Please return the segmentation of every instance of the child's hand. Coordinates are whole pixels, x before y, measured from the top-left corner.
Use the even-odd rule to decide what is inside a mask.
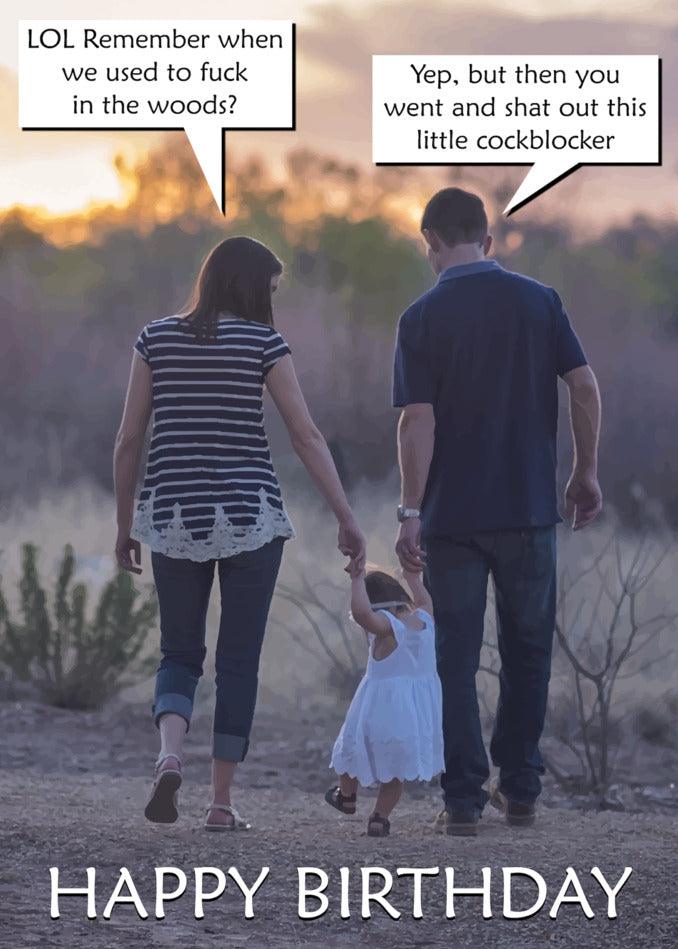
[[[365,567],[363,566],[357,565],[355,561],[351,558],[344,568],[344,571],[349,574],[350,578],[354,580],[366,577],[365,576]]]

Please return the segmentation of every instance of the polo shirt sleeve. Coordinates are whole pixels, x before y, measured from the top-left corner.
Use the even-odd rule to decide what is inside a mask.
[[[587,361],[583,348],[579,339],[571,324],[563,304],[557,292],[553,289],[552,293],[554,298],[555,316],[556,366],[558,376],[562,377],[573,369],[586,365]]]
[[[407,405],[421,403],[434,404],[435,385],[433,368],[426,344],[424,323],[418,310],[410,309],[405,312],[399,322],[396,343],[393,378],[393,407],[403,407]]]

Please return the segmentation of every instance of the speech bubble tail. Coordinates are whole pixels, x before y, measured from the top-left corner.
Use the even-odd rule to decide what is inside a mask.
[[[225,163],[225,139],[224,130],[211,124],[201,124],[190,125],[184,129],[216,203],[223,216],[226,212]]]
[[[549,160],[538,161],[534,164],[504,209],[503,214],[507,217],[582,166],[578,163],[571,165],[571,159],[564,157],[562,161],[554,161],[552,155]]]

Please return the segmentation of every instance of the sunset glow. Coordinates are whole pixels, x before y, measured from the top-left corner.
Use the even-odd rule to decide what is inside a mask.
[[[412,51],[451,52],[466,47],[485,52],[515,51],[517,41],[526,52],[647,52],[663,54],[667,74],[678,55],[678,35],[665,27],[676,20],[664,3],[628,2],[620,12],[594,0],[544,5],[532,0],[496,0],[490,13],[464,3],[442,5],[431,0],[427,16],[411,20],[411,9],[398,0],[388,5],[375,2],[345,4],[342,9],[300,1],[286,4],[260,3],[257,16],[290,16],[298,23],[297,91],[297,131],[227,134],[227,168],[259,155],[270,174],[285,184],[288,153],[305,148],[327,160],[348,163],[367,171],[371,168],[370,99],[370,53],[401,52],[404,26]],[[17,93],[15,23],[17,17],[45,16],[44,3],[12,4],[2,14],[8,27],[0,33],[0,132],[3,142],[0,170],[0,208],[29,207],[42,218],[55,217],[55,235],[64,231],[64,221],[97,217],[103,205],[121,209],[130,201],[125,182],[115,169],[115,156],[122,152],[130,162],[161,146],[162,136],[156,133],[111,132],[107,133],[19,132],[16,120]],[[678,202],[678,183],[669,154],[678,137],[678,123],[671,112],[664,116],[664,168],[584,168],[524,211],[528,217],[573,218],[589,231],[645,213],[664,219],[673,219]],[[395,176],[392,195],[385,204],[388,215],[411,226],[421,211],[418,197],[399,195]],[[515,169],[472,169],[461,173],[481,189],[499,180],[516,181],[522,172]],[[179,181],[153,210],[157,220],[167,220],[195,197],[182,195]],[[290,223],[305,221],[320,205],[311,181],[307,193],[298,196],[298,206],[288,209]],[[347,205],[346,186],[336,181],[322,198],[321,205],[340,214]],[[419,172],[422,193],[457,172],[429,167]],[[185,11],[173,2],[163,4],[153,1],[145,5],[144,16],[182,16]],[[89,8],[80,0],[72,0],[61,7],[64,17],[88,16]],[[191,15],[208,17],[217,15],[216,3],[200,2]],[[116,7],[116,16],[134,16],[136,6],[126,0]],[[184,138],[178,131],[170,136],[182,150]]]

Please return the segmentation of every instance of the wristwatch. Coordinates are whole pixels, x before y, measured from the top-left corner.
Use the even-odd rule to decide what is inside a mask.
[[[415,508],[407,508],[399,505],[397,509],[397,519],[400,524],[407,520],[413,518],[420,518],[421,514],[420,510]]]

